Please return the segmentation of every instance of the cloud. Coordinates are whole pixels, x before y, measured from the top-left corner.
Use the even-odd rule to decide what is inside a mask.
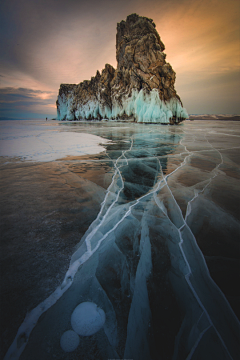
[[[202,105],[202,112],[206,112],[204,108],[205,97],[202,89],[209,86],[210,81],[217,84],[223,88],[229,84],[228,76],[219,84],[217,77],[210,76],[214,72],[224,74],[238,68],[237,60],[239,53],[239,15],[238,2],[234,0],[127,0],[56,0],[9,0],[0,2],[0,58],[1,88],[22,88],[42,91],[42,98],[48,91],[52,92],[52,106],[54,106],[60,83],[78,83],[95,75],[96,71],[104,68],[105,63],[109,63],[116,67],[115,41],[116,37],[116,25],[128,15],[134,12],[152,18],[156,24],[159,33],[166,47],[167,60],[173,67],[177,74],[177,89],[181,98],[181,91],[188,85],[188,89],[194,91]],[[27,102],[32,104],[35,98],[38,104],[50,100],[40,98],[40,94],[28,92]],[[184,106],[188,107],[192,102],[192,98],[184,91]],[[202,84],[197,91],[196,86],[199,76],[199,72],[203,72]],[[238,108],[238,104],[234,103],[234,113]],[[18,97],[25,96],[23,91]],[[218,104],[222,107],[222,103],[213,100]],[[232,84],[238,93],[236,84]]]
[[[19,102],[23,100],[27,101],[40,102],[44,101],[45,105],[47,103],[51,103],[54,93],[49,91],[34,90],[26,88],[19,88],[7,87],[5,88],[0,88],[0,103],[15,102]]]
[[[18,118],[18,117],[29,112],[37,114],[38,113],[44,113],[52,116],[56,114],[56,104],[55,106],[56,97],[54,92],[48,91],[34,90],[26,88],[19,88],[7,87],[5,88],[0,88],[0,114],[1,118],[11,115]]]

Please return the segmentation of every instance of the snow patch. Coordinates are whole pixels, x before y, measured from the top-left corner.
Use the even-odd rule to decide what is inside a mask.
[[[101,137],[91,134],[68,131],[61,132],[52,127],[47,130],[43,128],[44,122],[38,122],[42,125],[40,127],[30,121],[19,121],[11,122],[10,127],[8,122],[4,121],[0,123],[1,128],[0,143],[0,156],[20,157],[26,160],[37,161],[52,161],[69,156],[76,156],[96,154],[103,152],[106,149],[101,145],[104,144],[109,143],[109,141]]]

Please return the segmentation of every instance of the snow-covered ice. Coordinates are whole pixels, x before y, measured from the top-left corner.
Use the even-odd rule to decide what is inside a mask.
[[[5,156],[18,157],[26,160],[37,161],[51,161],[68,156],[78,156],[88,154],[98,154],[106,149],[100,145],[108,142],[104,139],[95,135],[84,133],[66,132],[62,132],[57,129],[53,121],[47,123],[40,121],[19,121],[0,121],[0,156]]]

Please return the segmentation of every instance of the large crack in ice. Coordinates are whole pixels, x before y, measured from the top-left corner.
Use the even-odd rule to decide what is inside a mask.
[[[52,294],[29,313],[27,315],[18,330],[17,334],[4,359],[4,360],[11,359],[18,360],[24,349],[31,333],[41,315],[57,302],[61,297],[71,286],[75,275],[81,265],[85,263],[96,251],[104,240],[121,224],[126,217],[130,215],[132,207],[139,203],[139,201],[150,194],[145,195],[130,206],[128,210],[122,218],[116,223],[114,227],[107,232],[98,242],[92,251],[91,242],[92,238],[103,223],[112,208],[117,202],[120,193],[124,187],[124,183],[120,171],[120,165],[118,168],[117,164],[121,157],[124,157],[125,153],[131,150],[133,145],[133,137],[132,137],[130,149],[121,152],[123,153],[117,158],[114,164],[115,170],[112,181],[107,190],[106,195],[101,205],[101,209],[96,219],[91,226],[93,229],[85,240],[87,251],[77,260],[73,262],[70,266],[60,287],[57,288]],[[108,197],[111,192],[111,190],[118,172],[122,182],[122,187],[118,190],[116,198],[109,207],[105,215],[100,222],[99,220],[103,211]],[[26,341],[19,341],[24,338]],[[94,225],[99,222],[97,226]]]

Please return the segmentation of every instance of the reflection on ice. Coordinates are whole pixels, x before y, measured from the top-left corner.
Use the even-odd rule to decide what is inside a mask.
[[[240,229],[237,217],[229,210],[220,208],[214,190],[216,186],[224,186],[225,175],[224,170],[239,172],[239,168],[228,151],[231,144],[213,139],[207,124],[203,132],[203,124],[195,125],[187,123],[178,127],[163,127],[132,125],[93,127],[84,130],[113,141],[106,146],[106,159],[112,166],[112,178],[97,216],[77,246],[62,284],[55,292],[28,314],[7,354],[5,359],[85,359],[115,359],[122,358],[138,360],[155,359],[191,360],[204,359],[237,359],[239,352],[239,321],[225,297],[231,302],[231,297],[223,293],[211,278],[207,264],[213,263],[210,258],[218,254],[218,240],[214,234],[216,223],[223,228],[230,225],[233,238],[227,243],[229,232],[225,230],[222,239],[222,247],[228,251],[228,258],[239,260],[235,251],[236,237]],[[80,336],[79,346],[71,353],[64,352],[60,346],[60,339],[65,332],[71,330],[71,315],[78,304],[85,303],[94,303],[105,312],[105,320],[91,336]],[[201,234],[207,225],[211,244],[205,244]],[[229,184],[234,187],[235,192],[239,191],[234,178],[229,177]],[[234,292],[232,308],[236,299]],[[224,262],[224,251],[221,255]],[[236,142],[232,147],[238,147]]]

